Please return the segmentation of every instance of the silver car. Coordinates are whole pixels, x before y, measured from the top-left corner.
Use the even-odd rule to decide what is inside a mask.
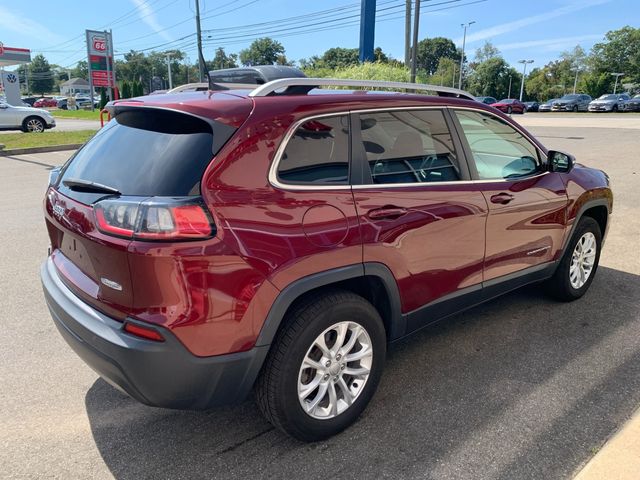
[[[552,106],[554,102],[558,101],[560,99],[554,98],[540,104],[538,108],[538,112],[549,112],[552,110]]]
[[[5,130],[22,130],[25,132],[42,132],[46,129],[52,128],[56,125],[54,117],[46,110],[37,108],[21,106],[13,106],[0,101],[0,129]]]
[[[562,97],[556,101],[552,103],[552,111],[569,111],[573,112],[584,111],[588,111],[589,104],[592,100],[591,96],[584,94],[567,94]]]
[[[589,105],[588,110],[591,112],[616,112],[620,110],[623,110],[625,102],[631,98],[626,94],[604,94],[597,99],[592,101]]]

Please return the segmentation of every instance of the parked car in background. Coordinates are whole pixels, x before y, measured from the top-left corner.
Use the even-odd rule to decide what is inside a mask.
[[[25,132],[41,132],[47,129],[55,127],[56,123],[51,113],[46,110],[25,106],[13,106],[0,101],[0,130],[22,130]]]
[[[624,103],[630,99],[629,94],[604,94],[589,103],[588,110],[591,112],[616,112],[623,109]]]
[[[637,94],[625,102],[623,107],[625,112],[629,112],[640,111],[640,94]]]
[[[29,106],[33,106],[36,100],[37,100],[41,97],[31,96],[23,96],[22,98],[21,96],[21,101]]]
[[[446,87],[415,85],[439,96],[371,90],[393,87],[394,83],[328,79],[288,78],[257,86],[254,90],[189,92],[110,102],[107,107],[113,119],[62,167],[52,170],[43,205],[50,250],[40,272],[46,300],[58,331],[80,357],[103,377],[144,404],[196,410],[241,401],[254,389],[257,406],[274,426],[299,439],[313,442],[334,435],[354,423],[372,398],[384,368],[387,345],[435,321],[519,287],[544,280],[553,296],[568,302],[585,295],[595,275],[613,201],[606,173],[577,163],[571,155],[546,149],[535,137],[501,112],[473,100],[468,93]],[[332,90],[318,87],[365,87],[367,91]],[[386,416],[402,413],[389,401]]]
[[[505,113],[510,114],[515,113],[524,114],[526,110],[525,104],[516,99],[504,99],[490,105]]]
[[[49,107],[49,108],[53,107],[57,107],[57,101],[55,98],[49,97],[44,97],[39,99],[34,102],[33,107],[40,108]]]
[[[89,97],[76,97],[75,100],[77,109],[90,108],[93,101],[94,107],[98,107],[99,101],[98,101]],[[61,99],[57,103],[57,108],[64,110],[68,110],[68,100],[66,97]]]
[[[527,112],[537,112],[539,108],[540,104],[536,101],[528,101],[523,103],[526,105]]]
[[[552,111],[567,111],[569,112],[588,111],[589,104],[592,100],[591,96],[584,94],[568,94],[555,101],[552,105]]]
[[[545,102],[540,104],[538,108],[538,112],[551,112],[552,110],[552,104],[560,99],[555,98],[553,99],[548,100]]]
[[[485,96],[478,96],[480,97],[475,97],[475,100],[482,103],[489,105],[491,105],[497,103],[497,99],[493,97]]]

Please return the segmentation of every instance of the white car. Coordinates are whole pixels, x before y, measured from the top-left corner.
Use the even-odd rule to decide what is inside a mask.
[[[54,128],[56,124],[54,117],[46,110],[37,108],[21,106],[13,106],[4,102],[0,102],[0,130],[22,130],[25,132],[42,132],[46,129]]]

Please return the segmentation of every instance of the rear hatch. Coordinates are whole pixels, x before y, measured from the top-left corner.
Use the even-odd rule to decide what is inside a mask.
[[[123,319],[130,313],[134,304],[133,287],[128,248],[133,241],[166,242],[206,238],[214,233],[215,227],[200,197],[200,182],[205,170],[217,152],[236,130],[236,124],[221,121],[221,112],[214,112],[213,119],[165,108],[152,108],[142,105],[125,106],[116,108],[114,118],[72,157],[62,168],[50,185],[45,202],[45,217],[52,248],[52,258],[64,282],[83,300],[114,318]],[[136,278],[134,282],[143,283],[149,279]],[[251,101],[243,100],[250,104],[245,109],[248,116]],[[239,121],[236,108],[234,122]]]

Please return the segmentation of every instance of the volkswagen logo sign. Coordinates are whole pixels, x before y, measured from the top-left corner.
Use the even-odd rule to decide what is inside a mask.
[[[10,83],[16,83],[18,79],[16,75],[12,73],[10,73],[6,75],[6,80]]]

